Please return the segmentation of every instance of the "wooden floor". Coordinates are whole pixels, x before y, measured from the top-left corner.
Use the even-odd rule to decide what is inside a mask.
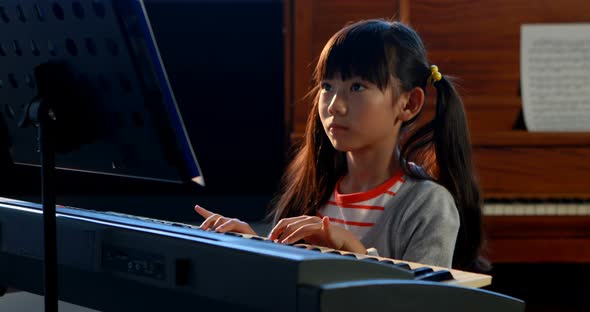
[[[485,288],[487,289],[525,300],[526,304],[526,312],[546,312],[550,311],[563,312],[590,312],[590,264],[495,264],[492,272],[493,278],[492,286]]]
[[[21,291],[8,293],[0,297],[0,311],[15,312],[39,312],[44,310],[44,298],[38,295]],[[59,301],[58,306],[59,312],[99,312],[99,311],[61,301]]]

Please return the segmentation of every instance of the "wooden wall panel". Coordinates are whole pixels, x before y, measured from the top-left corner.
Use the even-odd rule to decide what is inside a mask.
[[[305,123],[309,108],[309,105],[304,100],[304,95],[308,92],[313,69],[311,66],[313,55],[312,45],[313,41],[313,0],[296,0],[292,2],[294,15],[292,20],[293,26],[292,37],[293,35],[293,73],[291,98],[285,104],[287,105],[286,110],[292,112],[293,117],[292,122],[288,127],[292,129],[292,133],[303,133]]]

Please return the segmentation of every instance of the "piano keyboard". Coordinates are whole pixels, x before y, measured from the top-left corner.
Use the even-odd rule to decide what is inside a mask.
[[[355,258],[364,261],[370,261],[408,270],[414,274],[416,280],[432,281],[461,286],[479,288],[491,285],[492,277],[488,275],[458,270],[406,261],[382,257],[372,256],[345,251],[336,250],[331,248],[299,243],[292,245],[293,247],[315,251],[322,253],[335,254]],[[269,238],[246,234],[234,233],[224,233],[235,236],[240,236],[247,239],[261,240],[271,242]]]
[[[370,261],[407,270],[414,275],[414,279],[418,280],[440,282],[453,285],[468,287],[479,288],[491,285],[492,277],[488,275],[434,266],[388,258],[371,256],[345,251],[335,250],[330,248],[305,244],[295,244],[291,247],[315,251],[322,253],[333,254],[354,258],[365,261]],[[203,231],[198,226],[184,223],[173,222],[130,215],[114,212],[101,212],[102,214],[127,218],[136,218],[144,221],[162,225],[168,225],[178,228],[178,227],[190,229],[196,233],[205,232],[225,236],[241,237],[250,240],[262,241],[274,244],[278,244],[265,237],[232,232],[224,233],[218,233],[210,231]]]
[[[265,237],[231,232],[223,233],[201,230],[197,225],[155,219],[109,211],[101,212],[63,206],[58,206],[58,215],[68,215],[78,218],[85,218],[111,222],[115,224],[134,226],[184,235],[192,235],[196,237],[202,237],[203,235],[212,236],[221,240],[241,238],[250,241],[266,242],[271,245],[313,251],[323,254],[336,255],[348,258],[353,258],[365,262],[371,262],[398,269],[406,273],[409,278],[421,281],[431,281],[460,286],[478,288],[487,286],[491,284],[491,276],[434,266],[382,257],[378,257],[344,251],[335,250],[330,248],[305,244],[295,244],[291,246],[276,243]]]
[[[308,312],[358,311],[370,307],[374,310],[428,310],[493,312],[498,311],[524,311],[524,304],[521,300],[478,288],[491,284],[491,276],[380,257],[358,254],[305,244],[288,245],[276,243],[264,237],[232,233],[219,233],[201,230],[198,226],[111,212],[103,212],[59,206],[57,211],[60,299],[99,310],[110,311],[128,311],[132,310],[153,311],[176,310],[195,305],[204,310],[214,309],[224,311],[265,311]],[[0,285],[35,293],[40,293],[43,255],[42,236],[42,212],[39,204],[0,198],[0,264]],[[358,308],[350,308],[359,303],[363,306]]]
[[[590,216],[590,200],[506,200],[486,200],[483,209],[483,214],[487,216]]]

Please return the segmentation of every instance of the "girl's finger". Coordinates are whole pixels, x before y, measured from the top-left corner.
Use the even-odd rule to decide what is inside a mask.
[[[238,219],[233,218],[235,219],[230,219],[225,223],[216,228],[216,231],[223,233],[227,232],[232,231],[245,234],[258,236],[258,234],[251,228],[249,224]]]
[[[216,219],[210,227],[212,230],[216,230],[217,227],[224,223],[228,221],[230,219],[225,218],[220,216],[220,217]]]
[[[217,219],[221,217],[220,215],[216,214],[212,214],[204,220],[200,227],[203,230],[207,230]]]
[[[281,243],[290,244],[306,238],[313,235],[318,233],[322,227],[322,223],[314,222],[303,225],[289,235],[285,239],[281,240]]]
[[[225,222],[214,229],[218,232],[223,233],[227,232],[232,231],[240,233],[251,234],[248,227],[245,226],[245,223],[237,219],[230,219]]]
[[[321,229],[329,238],[330,228],[330,223],[329,218],[330,217],[324,216],[321,221],[322,225]]]
[[[291,223],[285,227],[283,231],[277,238],[280,242],[286,238],[296,231],[301,227],[311,223],[319,223],[317,219],[312,217],[307,217],[303,218]]]
[[[207,218],[214,214],[213,212],[209,211],[202,207],[198,205],[197,204],[194,208],[195,211],[200,215],[205,218]]]
[[[307,217],[308,216],[297,216],[299,217],[285,218],[280,220],[271,231],[268,236],[273,241],[277,239],[285,229],[286,227],[292,223]]]

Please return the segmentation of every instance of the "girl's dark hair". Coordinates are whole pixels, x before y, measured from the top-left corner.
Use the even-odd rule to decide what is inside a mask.
[[[349,25],[338,32],[328,41],[321,54],[314,73],[314,87],[309,94],[314,96],[312,111],[308,118],[305,135],[283,177],[281,194],[277,197],[271,216],[276,220],[305,214],[314,215],[328,201],[339,178],[346,173],[345,154],[334,149],[324,131],[318,112],[319,86],[321,80],[340,75],[343,80],[356,76],[376,84],[382,91],[389,86],[397,87],[401,91],[409,91],[418,86],[426,91],[427,81],[431,73],[424,45],[416,32],[402,23],[382,20],[366,20]],[[436,112],[433,119],[419,126],[416,122],[421,114],[402,124],[400,143],[400,162],[405,174],[416,178],[431,179],[442,185],[453,195],[461,220],[453,261],[453,267],[464,269],[485,270],[484,262],[480,260],[479,255],[483,239],[481,215],[481,194],[472,163],[470,137],[462,102],[452,83],[443,75],[443,79],[433,84],[437,91]],[[415,163],[424,170],[419,172],[411,163]]]

